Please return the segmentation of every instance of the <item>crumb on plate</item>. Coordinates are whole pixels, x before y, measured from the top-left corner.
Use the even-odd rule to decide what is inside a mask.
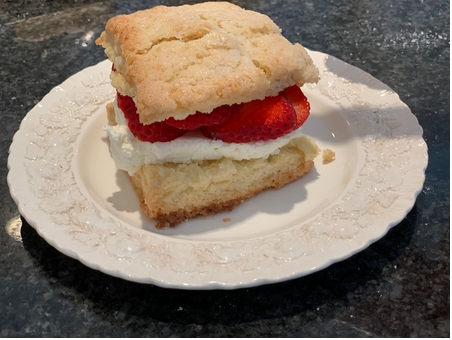
[[[335,152],[329,149],[325,149],[324,151],[323,149],[323,161],[326,162],[330,162],[334,160],[336,155]]]
[[[229,222],[232,220],[229,218],[224,218],[223,221],[225,222]]]
[[[115,120],[115,115],[114,106],[113,102],[111,102],[106,105],[107,115],[108,125],[112,126],[116,126],[117,124]]]

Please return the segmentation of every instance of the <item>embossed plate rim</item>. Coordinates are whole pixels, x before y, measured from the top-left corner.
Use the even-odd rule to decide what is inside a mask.
[[[327,209],[310,223],[298,225],[282,232],[252,240],[218,243],[180,240],[169,242],[167,237],[140,231],[108,217],[106,212],[98,209],[76,187],[73,180],[74,153],[73,146],[76,141],[76,134],[86,120],[113,96],[108,79],[109,62],[105,61],[76,74],[54,89],[26,115],[10,147],[8,182],[11,194],[18,206],[20,213],[46,241],[61,252],[80,261],[89,267],[128,280],[170,288],[193,289],[234,289],[278,282],[306,275],[349,257],[365,248],[385,235],[389,229],[401,221],[412,207],[423,185],[427,163],[427,150],[418,121],[408,108],[391,89],[362,70],[319,52],[310,52],[326,81],[317,86],[341,106],[349,109],[346,118],[365,134],[359,138],[369,160],[354,183],[354,188],[344,193],[341,203]],[[367,194],[364,206],[358,190],[374,184],[376,194]],[[72,100],[64,99],[82,85],[91,90]],[[389,162],[374,152],[388,152],[388,147],[399,156]],[[360,91],[372,97],[378,104],[361,102]],[[67,140],[61,139],[54,130],[67,132]],[[337,77],[332,71],[353,79],[349,81]],[[393,169],[404,173],[405,178],[398,177]],[[378,220],[374,216],[380,212],[385,212]],[[64,104],[51,106],[57,99]],[[110,252],[109,244],[114,245],[115,253]],[[317,243],[311,246],[312,236]],[[375,167],[375,172],[368,172],[371,167]],[[58,209],[65,212],[58,214]]]

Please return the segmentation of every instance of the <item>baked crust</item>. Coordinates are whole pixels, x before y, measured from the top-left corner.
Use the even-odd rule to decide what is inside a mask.
[[[208,113],[218,106],[244,102],[276,95],[285,88],[295,84],[301,86],[307,82],[316,82],[318,78],[318,71],[304,48],[299,44],[292,44],[282,36],[277,25],[267,16],[224,2],[209,2],[190,6],[170,7],[161,6],[127,15],[120,15],[108,20],[105,30],[96,42],[104,47],[108,57],[114,63],[116,70],[111,73],[112,84],[120,93],[134,97],[141,122],[147,124],[173,117],[177,119],[183,119],[197,111]]]
[[[130,176],[131,182],[140,199],[142,209],[148,216],[156,221],[156,227],[161,228],[166,226],[173,227],[187,219],[195,217],[199,215],[210,216],[222,211],[230,211],[244,200],[270,188],[278,188],[299,178],[311,170],[314,164],[313,160],[320,151],[313,141],[307,137],[302,137],[292,141],[280,150],[279,154],[273,155],[266,159],[258,159],[238,161],[223,158],[219,160],[195,162],[188,164],[178,164],[172,163],[143,165],[134,175]]]
[[[247,193],[236,199],[224,200],[219,199],[218,201],[205,206],[184,210],[183,209],[165,214],[159,214],[155,215],[156,225],[157,228],[170,227],[174,227],[190,218],[202,215],[208,217],[224,211],[232,211],[234,207],[242,203],[246,199],[251,197],[267,189],[272,188],[277,189],[301,177],[305,174],[310,171],[314,164],[313,160],[302,164],[294,170],[279,174],[273,181],[267,184],[264,182],[256,183],[258,189]],[[139,197],[141,202],[141,208],[148,216],[152,214],[144,199],[145,197],[142,193]]]

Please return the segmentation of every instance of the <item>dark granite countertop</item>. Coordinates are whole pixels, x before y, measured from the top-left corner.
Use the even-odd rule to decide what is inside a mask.
[[[357,1],[335,0],[300,1],[234,1],[237,5],[267,14],[281,27],[285,36],[293,42],[300,42],[308,48],[333,55],[368,72],[395,90],[422,124],[429,149],[429,162],[424,189],[406,218],[382,239],[351,258],[308,276],[282,283],[232,291],[186,291],[166,289],[121,280],[88,268],[77,261],[61,254],[43,240],[20,216],[16,205],[10,196],[6,180],[8,148],[23,117],[44,95],[71,75],[104,59],[104,51],[92,41],[101,33],[107,19],[115,14],[126,13],[163,3],[159,1],[71,0],[63,1],[0,1],[0,70],[1,164],[0,297],[0,336],[5,337],[174,337],[425,337],[448,337],[450,333],[449,234],[450,211],[449,190],[450,181],[449,114],[449,2],[444,0],[407,0]],[[174,0],[163,2],[167,5],[178,5],[185,2]]]

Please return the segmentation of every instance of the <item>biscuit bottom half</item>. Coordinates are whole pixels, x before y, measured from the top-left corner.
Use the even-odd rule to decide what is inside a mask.
[[[279,153],[268,157],[268,159],[234,160],[226,158],[215,160],[194,161],[190,163],[172,163],[144,165],[130,177],[133,186],[139,197],[142,210],[151,218],[157,221],[156,228],[162,228],[167,226],[173,227],[188,219],[199,215],[210,216],[223,211],[230,211],[244,200],[257,194],[268,188],[278,188],[299,178],[311,170],[314,164],[313,160],[320,151],[314,141],[308,137],[304,136],[295,139],[281,149]]]

